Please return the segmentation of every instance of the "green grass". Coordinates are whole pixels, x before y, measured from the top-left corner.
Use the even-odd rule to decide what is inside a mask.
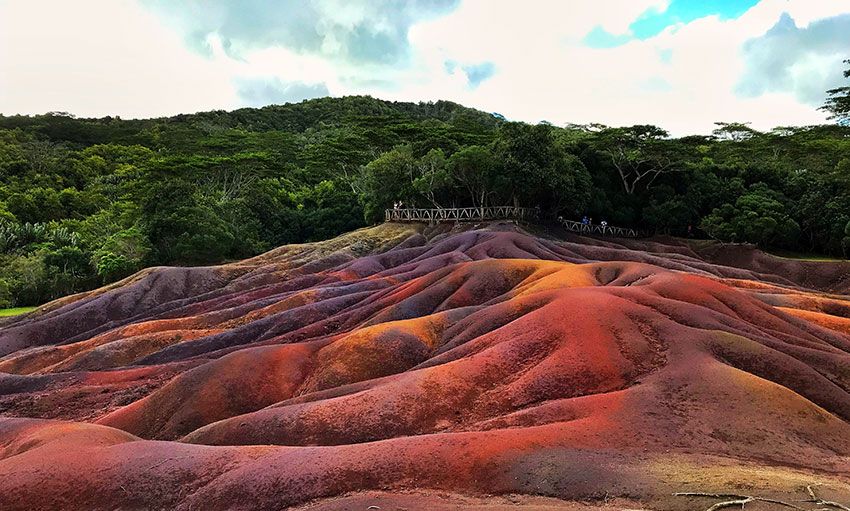
[[[12,308],[0,309],[0,317],[5,317],[18,315],[26,313],[36,309],[38,307],[18,307],[16,308]]]
[[[832,257],[820,254],[799,252],[781,249],[769,249],[765,251],[772,255],[788,259],[792,259],[804,261],[815,261],[826,262],[845,261],[847,260]]]

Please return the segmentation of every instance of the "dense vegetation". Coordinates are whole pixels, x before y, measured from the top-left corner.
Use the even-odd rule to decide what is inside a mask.
[[[367,97],[350,97],[227,112],[219,111],[148,120],[77,119],[65,113],[0,118],[0,307],[31,305],[125,277],[144,266],[162,264],[206,264],[246,257],[278,245],[326,238],[382,219],[383,210],[399,200],[410,206],[450,206],[512,204],[539,207],[546,217],[587,215],[610,223],[681,235],[685,234],[842,256],[850,252],[850,128],[839,125],[776,129],[765,134],[738,123],[721,123],[713,135],[673,139],[656,126],[612,128],[596,125],[559,127],[507,122],[500,116],[469,109],[453,103],[391,103]],[[832,111],[839,120],[847,118],[840,100]]]

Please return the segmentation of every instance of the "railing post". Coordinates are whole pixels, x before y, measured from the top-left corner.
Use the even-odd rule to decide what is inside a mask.
[[[385,221],[412,221],[427,222],[432,225],[438,222],[454,221],[458,223],[462,221],[479,221],[496,220],[504,218],[518,220],[535,219],[539,218],[539,210],[535,208],[526,208],[515,206],[477,206],[479,207],[456,208],[425,208],[385,209]],[[595,234],[637,238],[650,235],[648,233],[630,228],[597,225],[591,225],[565,219],[559,216],[556,221],[569,231],[591,235]]]

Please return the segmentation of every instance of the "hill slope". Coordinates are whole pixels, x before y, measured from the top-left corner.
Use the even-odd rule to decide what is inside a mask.
[[[202,268],[152,268],[113,286],[49,304],[44,310],[6,323],[0,331],[0,505],[3,509],[72,508],[280,509],[312,502],[321,509],[386,505],[477,507],[486,504],[533,509],[567,508],[567,501],[593,501],[598,508],[698,509],[714,501],[671,496],[675,491],[732,492],[800,500],[802,486],[819,483],[830,498],[850,500],[850,264],[779,262],[757,251],[733,259],[719,247],[696,247],[677,240],[605,241],[529,233],[509,224],[457,228],[386,224],[319,243],[287,246],[235,264]],[[520,496],[484,499],[489,494]]]

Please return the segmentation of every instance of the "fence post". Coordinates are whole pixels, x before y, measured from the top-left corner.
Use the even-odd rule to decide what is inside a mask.
[[[482,221],[495,220],[503,218],[518,220],[539,219],[539,211],[535,208],[524,208],[516,206],[478,206],[465,208],[385,209],[385,221],[414,221],[427,222],[431,225],[441,222]],[[636,238],[650,235],[647,233],[636,229],[610,226],[590,225],[566,219],[560,216],[555,220],[569,231],[585,234],[593,234],[608,235],[620,237],[631,237]]]

